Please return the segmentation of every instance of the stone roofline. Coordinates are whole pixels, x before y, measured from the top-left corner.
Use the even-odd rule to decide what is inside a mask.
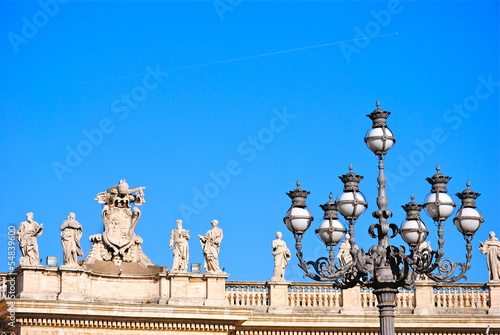
[[[324,334],[350,334],[365,335],[377,332],[379,321],[376,298],[370,289],[358,286],[344,290],[334,289],[330,283],[274,281],[228,281],[228,274],[190,273],[172,273],[165,270],[155,273],[134,274],[120,273],[112,274],[100,273],[84,268],[40,266],[21,266],[11,273],[0,273],[0,321],[7,325],[9,306],[15,303],[16,329],[26,329],[27,334],[80,334],[82,327],[86,334],[101,334],[104,328],[110,334],[141,334],[148,330],[155,334],[177,334],[181,332],[190,333],[251,335],[294,334],[297,329],[305,330],[301,334],[311,335]],[[396,329],[408,331],[413,330],[422,335],[455,334],[484,334],[484,329],[490,329],[490,334],[498,334],[500,330],[500,282],[439,284],[429,281],[418,281],[414,290],[400,290],[396,297]]]
[[[69,268],[38,265],[18,267],[13,273],[0,273],[0,300],[9,298],[41,301],[92,302],[222,307],[233,308],[239,307],[260,309],[269,312],[299,311],[314,308],[334,310],[339,313],[377,314],[376,299],[370,289],[358,286],[347,290],[334,289],[330,283],[274,281],[261,282],[253,281],[228,281],[229,274],[223,273],[216,274],[204,273],[183,273],[163,271],[149,274],[99,273],[83,268]],[[474,310],[474,314],[500,315],[500,282],[439,284],[431,281],[422,280],[417,282],[414,290],[400,290],[396,300],[398,313],[433,314],[453,311],[462,314],[466,310]]]

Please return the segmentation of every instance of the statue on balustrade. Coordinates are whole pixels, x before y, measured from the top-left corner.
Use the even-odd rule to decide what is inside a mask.
[[[422,259],[428,259],[428,260],[432,259],[432,249],[430,241],[425,241],[421,243],[417,246],[417,248],[418,254],[421,255]],[[430,280],[425,274],[421,273],[416,275],[418,280],[421,281],[430,281]]]
[[[274,259],[274,267],[273,276],[270,281],[283,281],[286,267],[291,259],[291,253],[287,246],[285,241],[282,240],[282,233],[277,231],[276,235],[276,239],[272,241],[272,247]]]
[[[33,220],[34,213],[30,212],[26,214],[26,221],[21,222],[19,229],[14,233],[17,237],[19,244],[20,249],[22,256],[19,261],[20,265],[39,265],[40,263],[38,245],[37,241],[37,237],[41,235],[43,228],[43,224],[39,224]]]
[[[223,236],[222,229],[218,227],[218,220],[212,220],[211,222],[212,228],[203,236],[198,234],[202,248],[204,256],[204,264],[205,268],[208,273],[220,273],[222,272],[219,266],[219,261],[218,257],[220,250],[220,244],[222,240]]]
[[[104,205],[102,209],[101,214],[104,225],[104,233],[90,236],[90,240],[93,244],[90,252],[83,264],[93,264],[97,261],[112,261],[116,266],[120,266],[122,262],[133,263],[137,263],[144,267],[149,265],[153,265],[149,259],[144,253],[140,245],[143,241],[142,238],[136,235],[134,230],[142,212],[135,206],[145,203],[145,199],[143,191],[146,187],[141,187],[130,189],[125,179],[121,179],[119,184],[111,187],[107,191],[99,193],[95,200]],[[131,207],[132,204],[137,205]]]
[[[347,264],[353,260],[352,256],[350,252],[351,246],[349,240],[351,235],[347,233],[342,243],[339,248],[339,253],[337,257],[339,258],[341,266],[343,266]]]
[[[76,219],[76,214],[72,212],[68,214],[67,218],[60,227],[61,233],[61,241],[63,249],[63,262],[64,266],[73,267],[78,267],[78,256],[83,256],[83,251],[80,243],[80,239],[82,236],[82,226]]]
[[[189,250],[188,241],[190,237],[189,235],[189,231],[182,228],[183,220],[176,220],[177,228],[171,231],[169,247],[173,250],[173,259],[172,272],[186,272],[187,270],[189,258]]]
[[[480,249],[479,247],[480,252],[486,255],[487,259],[487,264],[489,275],[489,281],[500,281],[500,242],[493,231],[489,232],[489,237],[484,243],[480,242]]]

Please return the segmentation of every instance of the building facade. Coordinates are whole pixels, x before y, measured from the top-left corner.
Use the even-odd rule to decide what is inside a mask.
[[[223,335],[370,335],[379,333],[379,313],[377,300],[372,290],[358,285],[349,289],[334,289],[331,283],[288,282],[283,280],[290,253],[279,232],[273,244],[275,268],[272,280],[267,282],[227,281],[229,275],[220,269],[218,259],[219,247],[223,235],[216,219],[211,221],[212,228],[203,236],[199,235],[205,260],[205,273],[187,273],[189,232],[182,228],[182,220],[177,221],[177,229],[172,231],[170,245],[174,250],[174,265],[172,270],[152,264],[141,248],[142,239],[133,232],[142,212],[136,207],[145,202],[143,187],[130,188],[123,178],[119,183],[98,194],[95,200],[102,204],[103,232],[89,237],[93,244],[85,260],[79,261],[77,256],[84,256],[79,243],[83,229],[71,212],[60,227],[64,266],[45,266],[40,264],[37,239],[44,227],[33,220],[34,214],[29,212],[17,231],[9,228],[9,254],[15,264],[15,238],[22,254],[17,269],[12,265],[9,273],[0,273],[0,335],[184,335],[188,334]],[[411,290],[400,289],[396,297],[395,329],[398,335],[500,334],[500,279],[498,275],[500,242],[491,232],[490,237],[481,247],[481,252],[488,254],[490,278],[487,284],[439,284],[426,280],[417,281]]]
[[[83,267],[71,268],[38,265],[18,267],[14,272],[1,274],[0,316],[3,324],[0,334],[43,335],[160,335],[193,334],[270,335],[358,335],[378,334],[379,320],[376,298],[370,290],[359,286],[344,290],[333,289],[331,284],[321,283],[277,281],[261,282],[229,281],[226,273],[172,273],[158,266],[135,274],[127,267],[105,272]],[[467,283],[439,284],[429,281],[419,281],[413,290],[400,290],[398,295],[395,322],[397,334],[434,335],[464,334],[500,334],[500,283],[474,284]]]

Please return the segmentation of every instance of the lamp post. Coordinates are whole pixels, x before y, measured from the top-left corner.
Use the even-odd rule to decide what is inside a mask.
[[[472,238],[484,220],[474,202],[481,195],[471,190],[469,181],[464,192],[455,194],[463,201],[453,220],[457,229],[462,233],[466,243],[466,263],[456,263],[444,257],[444,223],[452,214],[456,205],[447,193],[446,185],[451,178],[441,174],[439,165],[436,173],[426,180],[431,184],[431,191],[422,205],[415,202],[412,194],[410,202],[402,206],[407,215],[400,227],[387,221],[394,215],[388,208],[388,199],[386,193],[386,178],[384,172],[384,158],[396,141],[392,132],[387,126],[386,121],[390,113],[381,109],[377,101],[377,108],[367,116],[372,120],[373,124],[364,139],[368,147],[377,156],[379,173],[377,179],[378,185],[377,208],[371,215],[379,221],[369,227],[368,232],[371,237],[378,239],[378,243],[370,247],[367,252],[356,246],[355,235],[355,223],[368,206],[364,196],[359,189],[359,184],[364,177],[354,173],[351,165],[348,173],[339,177],[344,185],[342,194],[334,202],[331,193],[329,202],[319,206],[324,210],[323,220],[316,232],[327,248],[329,257],[321,257],[314,261],[304,261],[302,250],[302,237],[314,219],[306,204],[306,199],[310,192],[301,189],[298,181],[296,189],[287,193],[292,200],[292,204],[284,219],[286,226],[294,235],[300,268],[305,272],[305,276],[317,281],[331,281],[336,288],[350,288],[360,284],[373,289],[378,303],[380,322],[380,335],[395,335],[394,318],[395,298],[399,288],[413,289],[417,275],[424,275],[436,282],[453,282],[466,277],[465,273],[470,269],[470,261],[472,257]],[[419,214],[423,208],[431,218],[438,228],[438,250],[432,250],[424,244],[429,232]],[[335,263],[334,248],[343,238],[347,238],[350,245],[350,260],[344,264]],[[409,247],[409,254],[403,246],[398,247],[391,245],[391,239],[399,234]],[[338,219],[338,211],[347,222],[348,229],[344,229],[343,225]],[[348,231],[349,235],[343,235]]]

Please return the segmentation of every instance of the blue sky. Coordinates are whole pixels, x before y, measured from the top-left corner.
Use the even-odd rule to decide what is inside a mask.
[[[83,247],[87,255],[90,248],[89,236],[103,231],[99,205],[94,196],[125,178],[132,187],[145,186],[146,202],[135,232],[144,239],[143,249],[155,264],[170,267],[173,261],[167,238],[179,217],[192,235],[190,263],[201,263],[203,257],[196,235],[205,233],[215,218],[225,233],[219,261],[232,280],[266,281],[272,277],[271,242],[279,230],[294,253],[294,239],[281,221],[291,203],[285,193],[295,188],[297,178],[310,193],[308,204],[316,218],[304,239],[305,258],[315,259],[327,253],[313,232],[323,215],[318,205],[326,202],[331,191],[336,197],[343,189],[338,176],[346,173],[351,162],[355,172],[365,177],[360,186],[370,206],[357,222],[357,244],[367,249],[377,241],[367,235],[368,226],[375,222],[370,213],[375,210],[377,162],[362,140],[372,123],[365,115],[375,109],[375,100],[392,113],[388,122],[398,141],[385,160],[388,183],[389,209],[395,213],[391,222],[400,225],[406,215],[401,208],[413,194],[421,204],[431,187],[424,179],[433,175],[439,163],[443,174],[453,177],[449,184],[449,195],[462,191],[468,179],[473,190],[482,194],[477,203],[486,221],[474,239],[472,267],[468,275],[471,282],[487,281],[486,257],[477,250],[492,229],[499,234],[499,3],[495,1],[414,1],[410,2],[344,1],[220,1],[135,1],[0,2],[1,59],[0,114],[4,207],[0,235],[1,245],[6,246],[8,226],[18,226],[30,210],[45,229],[38,241],[41,259],[52,254],[62,259],[59,227],[70,211],[75,213],[84,230]],[[450,220],[445,228],[445,255],[458,262],[465,261],[464,242]],[[294,255],[285,275],[286,280],[300,281],[303,277]],[[423,214],[433,248],[437,248],[436,230],[430,218]],[[0,271],[7,271],[7,247],[0,254]],[[392,241],[396,245],[405,244],[398,237]]]

